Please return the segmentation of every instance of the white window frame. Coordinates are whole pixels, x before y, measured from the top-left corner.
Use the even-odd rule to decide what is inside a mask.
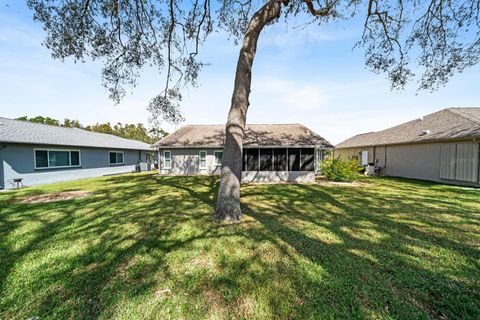
[[[124,165],[125,163],[125,156],[124,151],[117,151],[111,150],[110,152],[109,150],[109,155],[108,159],[109,163],[111,166]],[[124,160],[120,163],[111,163],[110,160],[110,154],[113,153],[120,153],[122,154],[122,158]]]
[[[215,150],[214,153],[214,163],[216,167],[217,165],[217,167],[222,165],[222,162],[219,163],[217,161],[217,156],[215,156],[219,153],[222,153],[222,160],[223,162],[223,150]]]
[[[207,157],[207,151],[205,150],[200,150],[199,153],[199,169],[206,169],[208,168]],[[201,164],[202,160],[201,157],[201,153],[205,153],[205,165],[203,168]]]
[[[54,149],[38,148],[34,148],[34,158],[33,156],[34,166],[35,170],[44,170],[53,169],[72,168],[77,168],[81,167],[81,151],[76,149]],[[69,159],[70,165],[66,166],[50,166],[50,156],[49,152],[52,151],[65,152],[69,152]],[[46,151],[47,153],[47,167],[37,167],[36,158],[36,152],[39,151]],[[79,164],[77,165],[71,165],[71,152],[78,152],[79,156]]]
[[[164,150],[163,155],[163,164],[162,168],[165,169],[171,169],[172,167],[172,155],[171,150]],[[171,155],[168,157],[170,164],[169,166],[166,166],[166,155],[164,155],[168,152]]]

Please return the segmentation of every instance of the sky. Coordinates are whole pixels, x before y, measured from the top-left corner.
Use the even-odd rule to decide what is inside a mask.
[[[380,130],[414,119],[447,107],[480,105],[480,66],[476,66],[452,78],[447,85],[434,92],[417,91],[415,81],[404,90],[391,92],[389,83],[384,74],[375,74],[365,68],[362,49],[352,49],[361,32],[361,26],[355,21],[342,24],[335,24],[328,27],[311,26],[302,28],[294,24],[287,28],[283,24],[268,26],[261,36],[253,69],[252,87],[247,123],[302,123],[334,144],[338,143],[356,134]],[[149,114],[146,110],[149,100],[161,91],[164,84],[164,75],[145,69],[137,87],[133,88],[119,105],[114,105],[101,83],[101,64],[88,61],[84,63],[63,62],[52,59],[49,50],[41,45],[45,35],[40,24],[34,23],[24,1],[0,0],[0,116],[10,118],[42,115],[62,120],[66,118],[79,120],[84,125],[98,123],[143,123],[148,125]],[[203,69],[199,77],[199,87],[186,89],[181,107],[185,122],[176,127],[166,123],[161,124],[169,132],[184,124],[220,124],[225,123],[229,108],[239,48],[222,33],[213,33],[201,49],[201,58],[209,65]]]

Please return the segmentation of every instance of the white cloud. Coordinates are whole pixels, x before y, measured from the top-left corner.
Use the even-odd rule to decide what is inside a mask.
[[[254,85],[255,95],[263,96],[273,104],[283,106],[294,109],[303,110],[318,110],[327,104],[328,98],[321,86],[307,83],[288,81],[270,78],[263,78],[253,84]]]

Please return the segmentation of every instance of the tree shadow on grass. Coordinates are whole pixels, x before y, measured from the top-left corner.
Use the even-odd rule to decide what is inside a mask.
[[[332,187],[327,189],[313,185],[298,185],[282,186],[250,187],[244,194],[244,207],[247,214],[257,220],[276,236],[314,264],[324,268],[331,278],[326,285],[319,284],[314,294],[318,299],[310,300],[320,305],[329,305],[330,296],[351,306],[350,316],[357,313],[367,317],[377,314],[383,317],[393,316],[400,318],[430,317],[439,318],[477,318],[480,314],[480,294],[478,281],[480,266],[480,254],[478,250],[478,239],[470,228],[450,227],[455,221],[432,220],[430,216],[435,214],[422,206],[422,201],[412,201],[404,196],[385,198],[381,195],[351,187]],[[457,204],[442,199],[439,211],[467,219],[478,219],[476,211],[460,210]],[[335,314],[339,317],[348,316],[348,310],[338,313],[344,303],[332,303],[330,313],[324,313],[313,304],[304,307],[321,317]],[[464,263],[443,263],[434,255],[443,253],[448,261],[452,255]],[[396,209],[383,208],[380,204],[384,202],[397,201]],[[413,216],[411,221],[403,221],[395,218],[395,213]],[[469,244],[457,240],[471,237]],[[416,196],[430,198],[424,191]],[[325,239],[325,233],[329,233],[332,239]],[[441,229],[444,234],[436,234]],[[417,220],[425,225],[419,226]]]
[[[106,179],[105,185],[94,191],[94,195],[88,198],[57,202],[33,204],[22,204],[9,201],[8,205],[1,209],[1,237],[11,241],[2,241],[1,250],[2,261],[0,289],[2,293],[1,309],[6,317],[18,315],[13,311],[4,311],[18,298],[26,294],[20,287],[15,293],[13,279],[42,286],[43,294],[37,291],[35,298],[27,308],[26,316],[51,317],[54,310],[62,309],[70,318],[94,318],[104,312],[109,303],[115,300],[115,287],[121,284],[123,294],[141,294],[146,290],[152,289],[154,278],[149,276],[161,269],[161,273],[168,279],[168,268],[163,259],[164,254],[186,246],[198,239],[220,236],[224,228],[220,225],[193,229],[183,238],[172,235],[184,225],[201,225],[211,208],[199,199],[201,193],[186,196],[170,185],[158,181],[150,176],[120,176]],[[45,251],[51,253],[53,258],[38,263],[30,280],[27,270],[18,270],[15,266],[38,262]],[[129,281],[125,279],[126,270],[134,266],[135,271]],[[135,263],[137,255],[141,257],[142,263]],[[191,212],[203,206],[203,212]],[[151,197],[156,201],[144,201]],[[199,181],[189,181],[193,185]],[[77,244],[80,249],[75,251]],[[110,294],[104,291],[111,290]]]
[[[91,197],[46,204],[20,204],[10,201],[0,211],[1,244],[0,318],[25,318],[35,316],[42,318],[197,318],[427,318],[474,318],[479,315],[478,252],[472,242],[456,241],[472,235],[465,226],[430,218],[421,200],[434,201],[436,196],[413,183],[402,182],[397,192],[395,183],[381,180],[380,186],[391,190],[385,194],[380,191],[311,185],[250,185],[242,187],[245,220],[237,225],[210,221],[218,185],[216,177],[160,177],[148,175],[127,175],[103,178],[96,184],[68,184],[68,189],[87,189],[94,192]],[[440,212],[474,220],[479,217],[467,206],[461,207],[442,198]],[[401,214],[415,219],[398,219]],[[399,205],[383,205],[394,200]],[[437,263],[431,253],[439,254]],[[447,262],[440,261],[444,252]]]

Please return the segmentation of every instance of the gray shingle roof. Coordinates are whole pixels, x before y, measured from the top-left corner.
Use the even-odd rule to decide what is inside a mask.
[[[480,137],[480,108],[447,108],[415,120],[380,131],[357,135],[346,140],[338,144],[335,148],[365,147],[369,146],[427,142],[432,141],[467,138]]]
[[[15,143],[20,143],[69,146],[124,149],[147,150],[151,150],[151,145],[140,141],[127,139],[112,135],[92,132],[76,128],[67,128],[16,120],[0,117],[0,142]]]
[[[245,129],[244,146],[299,146],[303,145],[307,146],[317,146],[329,148],[334,147],[328,141],[301,124],[247,124]],[[204,147],[219,148],[223,147],[225,136],[225,125],[187,125],[180,128],[156,143],[155,146],[162,147]]]

